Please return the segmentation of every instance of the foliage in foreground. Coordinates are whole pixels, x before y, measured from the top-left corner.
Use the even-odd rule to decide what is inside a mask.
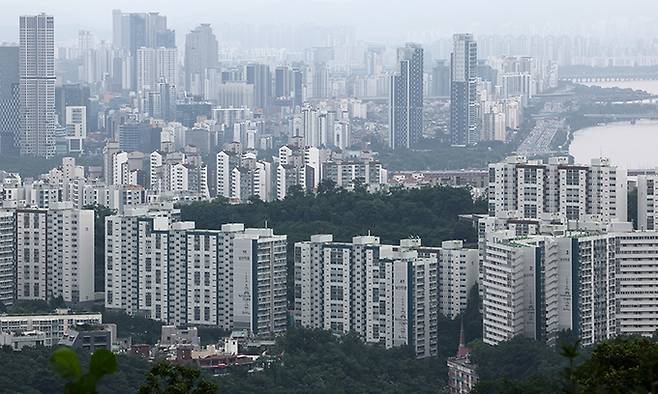
[[[592,348],[578,349],[575,345],[563,344],[560,350],[529,339],[518,337],[494,347],[481,344],[474,349],[473,361],[477,363],[481,380],[476,389],[476,393],[555,393],[557,389],[567,393],[637,393],[658,392],[658,344],[651,339],[642,337],[622,337],[600,343]]]
[[[115,354],[108,350],[104,349],[98,349],[91,355],[88,372],[83,374],[79,358],[76,352],[70,348],[66,347],[59,347],[53,353],[50,358],[50,364],[57,374],[67,381],[64,387],[64,392],[68,394],[78,394],[97,393],[97,384],[104,376],[114,374],[117,370],[117,362]]]

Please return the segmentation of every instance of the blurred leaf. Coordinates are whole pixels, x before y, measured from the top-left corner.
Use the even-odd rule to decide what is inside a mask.
[[[99,349],[94,352],[91,358],[90,365],[90,369],[89,373],[98,379],[106,375],[112,374],[116,372],[118,368],[116,357],[112,352],[105,349]]]
[[[65,347],[60,347],[54,351],[50,359],[50,364],[58,374],[67,380],[75,380],[81,377],[81,369],[79,360],[77,354],[72,349]]]

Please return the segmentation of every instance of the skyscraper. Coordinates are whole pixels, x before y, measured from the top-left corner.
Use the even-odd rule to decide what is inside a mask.
[[[479,132],[478,115],[479,105],[477,97],[477,44],[471,34],[455,34],[453,38],[454,46],[451,58],[451,107],[450,111],[451,115],[450,132],[451,144],[457,146],[473,145],[479,141]]]
[[[398,48],[398,54],[399,68],[397,73],[391,76],[391,87],[389,103],[389,146],[394,149],[417,147],[422,136],[423,126],[423,49],[419,44],[409,43],[403,48]]]
[[[218,42],[209,24],[201,24],[186,35],[184,64],[185,68],[185,89],[194,95],[199,96],[203,94],[203,77],[206,69],[218,66]]]
[[[272,93],[272,76],[268,65],[264,64],[259,64],[248,64],[246,67],[246,82],[254,86],[254,107],[262,109],[268,109]]]
[[[19,132],[19,50],[17,46],[0,46],[0,153],[6,154],[15,152],[16,148],[17,139]]]
[[[133,89],[137,89],[138,69],[137,61],[138,55],[139,48],[175,48],[175,31],[167,29],[167,17],[156,12],[144,13],[124,13],[119,10],[113,10],[113,44],[116,49],[122,50],[129,68],[125,73],[130,77],[129,86]]]
[[[54,43],[54,17],[47,15],[42,14],[34,16],[20,16],[19,68],[20,82],[19,86],[20,124],[19,144],[21,154],[42,157],[52,157],[55,153],[55,88]]]

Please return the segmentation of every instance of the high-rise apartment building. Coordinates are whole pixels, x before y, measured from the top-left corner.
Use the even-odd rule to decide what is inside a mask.
[[[567,157],[551,157],[546,164],[540,160],[529,160],[522,156],[507,157],[502,163],[489,164],[489,216],[504,216],[511,212],[517,212],[522,218],[539,218],[545,214],[558,214],[563,221],[583,219],[588,215],[598,215],[602,220],[623,222],[627,221],[627,193],[626,172],[610,163],[607,158],[593,159],[589,165],[570,164]]]
[[[399,64],[397,73],[391,76],[391,87],[389,101],[389,144],[392,149],[416,148],[422,137],[423,131],[423,49],[419,44],[408,43],[405,47],[398,49],[398,60]]]
[[[171,86],[177,84],[178,74],[178,54],[176,48],[167,48],[163,47],[155,48],[148,48],[144,47],[137,50],[137,89],[144,94],[147,92],[155,92],[159,93],[159,83],[164,82]]]
[[[586,346],[614,337],[617,331],[615,324],[616,305],[615,300],[616,244],[614,235],[607,233],[570,232],[559,235],[528,235],[519,237],[511,230],[503,230],[488,235],[483,265],[483,339],[485,343],[496,344],[520,335],[534,339],[552,341],[556,339],[560,331],[568,329],[577,334]]]
[[[313,235],[310,241],[296,243],[294,255],[295,267],[294,278],[296,323],[304,327],[328,329],[339,333],[356,332],[367,342],[384,344],[387,348],[408,345],[414,350],[417,357],[427,357],[437,354],[437,326],[442,296],[449,304],[453,298],[460,299],[465,287],[477,281],[477,258],[472,258],[478,251],[472,250],[468,258],[453,258],[461,246],[456,241],[445,245],[452,249],[422,247],[419,239],[400,240],[400,245],[381,245],[378,237],[368,236],[354,237],[352,243],[334,242],[332,235]],[[456,266],[463,265],[463,275],[447,275],[442,281],[439,257]],[[449,292],[453,293],[448,297],[441,295]],[[443,281],[445,292],[440,288]]]
[[[42,14],[34,16],[20,16],[19,53],[19,71],[20,79],[19,90],[20,126],[19,142],[21,154],[48,158],[55,154],[55,79],[54,38],[54,17],[47,15]]]
[[[477,44],[471,34],[456,34],[453,38],[453,51],[451,58],[450,117],[450,128],[451,144],[457,146],[473,145],[478,142],[480,137],[479,124],[479,101],[477,95]]]
[[[0,300],[4,305],[8,305],[12,304],[15,298],[15,286],[14,286],[16,262],[15,214],[14,210],[6,209],[0,209]]]
[[[654,175],[638,175],[637,180],[637,228],[641,230],[648,230],[652,231],[658,229],[658,223],[656,223],[656,214],[658,211],[657,203],[658,205],[658,190],[656,190],[658,183],[658,176]]]
[[[17,152],[17,145],[20,134],[19,109],[19,47],[15,46],[8,46],[0,45],[0,154],[8,154]]]
[[[16,211],[15,223],[16,231],[16,298],[27,300],[48,300],[54,297],[62,296],[64,301],[75,303],[95,300],[94,285],[94,211],[74,209],[71,202],[62,203],[51,203],[49,209],[20,209]]]
[[[108,217],[106,223],[106,307],[123,310],[130,314],[139,313],[149,318],[177,325],[203,325],[220,327],[229,330],[235,328],[247,329],[255,335],[272,336],[285,331],[287,323],[286,271],[286,236],[275,236],[271,229],[245,229],[243,224],[224,224],[219,231],[195,229],[193,222],[177,222],[166,212],[134,210],[125,214]]]

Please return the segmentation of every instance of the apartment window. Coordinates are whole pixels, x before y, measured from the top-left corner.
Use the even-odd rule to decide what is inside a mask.
[[[194,320],[198,321],[201,320],[200,315],[200,307],[196,306],[194,308]]]
[[[33,217],[34,221],[33,219],[34,224],[33,227],[35,228],[39,228],[39,215],[37,214],[36,213]]]
[[[24,291],[23,293],[24,297],[29,297],[30,295],[30,285],[29,283],[25,283],[24,286]]]
[[[210,319],[210,308],[208,307],[204,307],[204,319],[205,321],[209,321]]]

